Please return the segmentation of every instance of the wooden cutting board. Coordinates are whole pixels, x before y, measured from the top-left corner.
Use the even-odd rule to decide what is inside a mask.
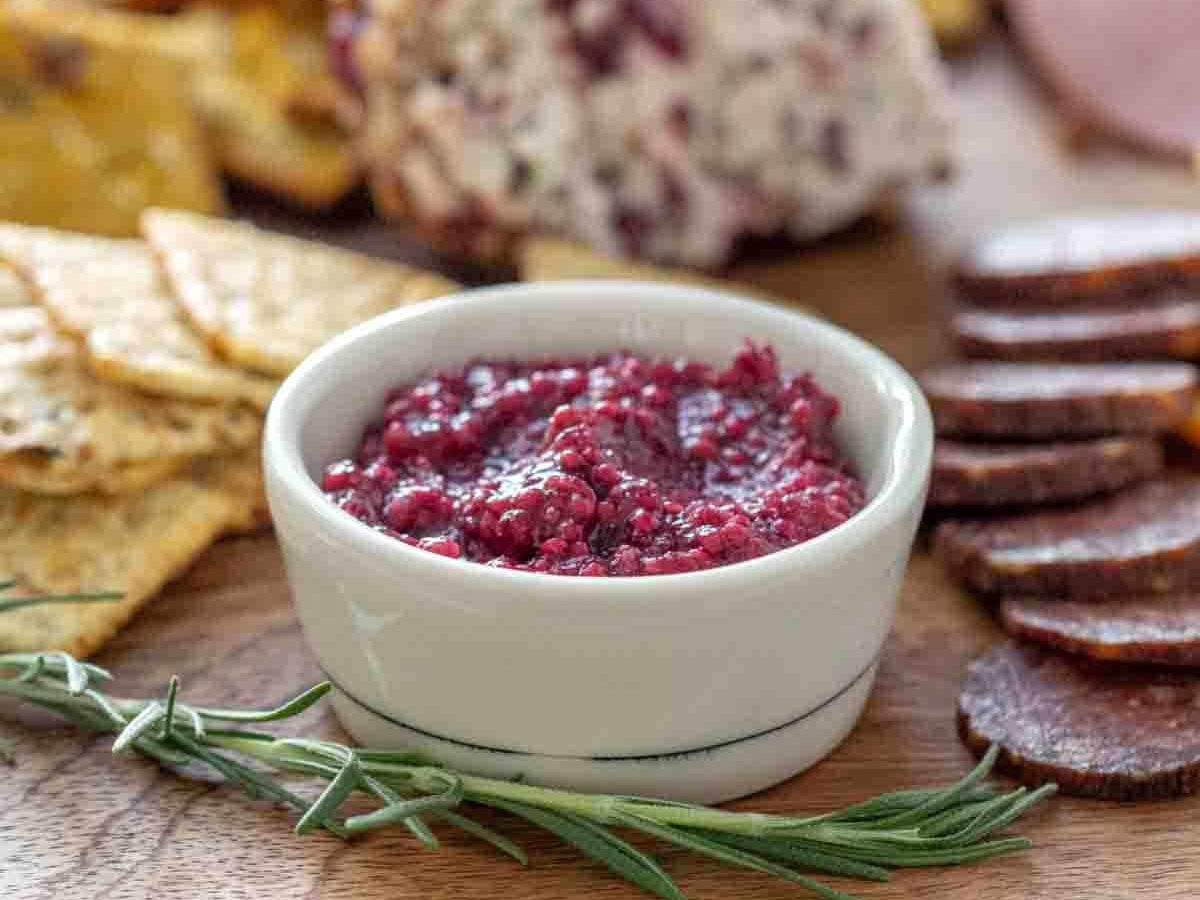
[[[642,896],[559,846],[514,825],[533,861],[528,871],[452,833],[441,851],[425,851],[400,830],[348,845],[322,835],[295,837],[291,815],[215,784],[183,781],[135,757],[112,758],[106,739],[80,735],[50,718],[0,704],[0,733],[16,738],[17,766],[0,770],[0,898],[93,898],[449,898],[472,900]],[[1181,205],[1200,209],[1200,186],[1187,171],[1153,166],[1112,152],[1076,160],[1060,149],[1055,121],[999,42],[955,66],[955,88],[962,105],[965,166],[954,184],[925,189],[912,198],[898,228],[865,228],[810,250],[746,262],[733,275],[818,308],[916,368],[943,354],[937,270],[948,254],[973,235],[1007,221],[1047,213],[1130,206]],[[954,703],[964,664],[998,638],[998,631],[978,605],[950,584],[922,547],[917,549],[875,691],[862,721],[844,745],[812,771],[738,806],[788,814],[823,811],[885,790],[951,781],[972,764],[955,736]],[[117,691],[129,695],[158,693],[171,673],[180,674],[187,699],[212,704],[271,704],[319,678],[293,615],[274,540],[266,536],[225,542],[212,550],[112,643],[97,660],[118,673]],[[1166,900],[1200,894],[1200,798],[1136,806],[1061,799],[1032,814],[1019,827],[1038,843],[1032,852],[965,868],[903,872],[887,885],[836,882],[866,898],[1115,900],[1144,895]],[[668,851],[662,856],[690,897],[717,900],[806,896],[793,886]],[[384,227],[350,222],[315,225],[255,207],[254,214],[265,221],[374,251],[409,254]],[[329,712],[313,710],[288,729],[339,735]]]

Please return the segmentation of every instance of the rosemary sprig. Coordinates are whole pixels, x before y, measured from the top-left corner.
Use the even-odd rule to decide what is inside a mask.
[[[105,591],[98,592],[32,596],[15,598],[0,598],[0,613],[27,607],[62,603],[95,602],[121,599],[123,595],[119,592]],[[0,577],[0,593],[15,587],[18,579]]]
[[[501,810],[552,833],[621,877],[661,898],[683,898],[675,882],[654,858],[617,835],[616,830],[639,833],[712,858],[724,864],[763,872],[794,882],[826,900],[848,900],[849,896],[809,876],[808,871],[884,882],[894,868],[966,864],[1031,846],[1024,837],[993,838],[993,834],[1056,790],[1054,786],[1001,792],[980,786],[997,757],[994,747],[971,773],[947,788],[898,791],[828,814],[802,818],[725,810],[631,796],[583,794],[457,773],[413,753],[351,747],[327,741],[278,737],[242,726],[285,719],[304,711],[329,691],[329,683],[321,683],[275,709],[256,711],[199,708],[180,701],[177,679],[172,679],[163,699],[127,699],[106,695],[93,686],[111,679],[105,670],[60,653],[0,655],[0,692],[57,712],[83,727],[116,734],[114,752],[132,748],[172,768],[204,763],[254,797],[273,800],[298,812],[297,833],[319,827],[343,837],[398,824],[407,827],[423,845],[438,846],[431,824],[447,824],[489,843],[524,865],[527,856],[513,841],[467,815],[474,806]],[[315,801],[299,797],[279,782],[272,772],[300,773],[326,782]],[[374,797],[380,805],[373,811],[341,818],[338,811],[355,794]]]
[[[85,603],[118,600],[124,596],[121,592],[106,591],[105,592],[44,595],[38,595],[15,598],[0,598],[0,613],[36,606],[64,603]],[[0,763],[11,765],[15,764],[15,756],[10,742],[0,736]],[[0,593],[9,590],[17,585],[17,579],[10,577],[0,577]]]

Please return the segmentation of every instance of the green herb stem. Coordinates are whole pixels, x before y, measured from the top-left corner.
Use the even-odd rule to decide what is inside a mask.
[[[96,593],[81,593],[10,598],[0,598],[0,613],[29,607],[68,603],[86,603],[112,601],[121,599],[123,595],[118,592],[100,592]],[[0,581],[0,591],[10,588],[16,583],[12,580]]]
[[[327,741],[277,737],[244,726],[290,718],[319,701],[330,688],[322,683],[276,708],[259,711],[212,709],[185,704],[175,678],[161,699],[113,698],[93,686],[110,678],[106,671],[59,653],[0,655],[0,693],[56,711],[82,727],[116,734],[113,751],[136,750],[170,767],[205,764],[254,797],[271,799],[298,812],[297,833],[321,828],[342,838],[383,827],[405,826],[424,847],[439,846],[429,822],[451,825],[525,864],[526,854],[512,840],[467,816],[470,807],[487,807],[517,817],[557,836],[612,872],[655,895],[676,900],[684,896],[656,859],[624,840],[615,830],[638,833],[733,866],[775,875],[828,900],[845,900],[849,896],[814,879],[808,872],[869,880],[886,880],[893,869],[964,864],[1028,848],[1027,839],[991,837],[1054,792],[1054,786],[999,792],[979,786],[996,760],[993,749],[960,782],[945,788],[898,791],[825,815],[798,817],[733,811],[642,797],[579,793],[456,772],[414,753],[350,747]],[[325,782],[313,801],[297,795],[275,779],[274,772],[292,772]],[[342,819],[342,806],[353,795],[373,797],[380,807]]]

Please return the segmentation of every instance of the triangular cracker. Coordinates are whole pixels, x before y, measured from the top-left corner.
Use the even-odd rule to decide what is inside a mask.
[[[35,353],[33,360],[12,348],[0,357],[0,484],[37,492],[75,493],[93,490],[109,493],[132,491],[164,478],[194,457],[254,446],[261,430],[258,416],[243,406],[199,404],[153,397],[123,386],[97,381],[87,372],[79,351],[64,343],[53,343],[54,352]],[[24,345],[34,347],[53,340],[53,331],[30,326],[27,307],[0,309],[0,334],[19,335]]]
[[[85,36],[50,20],[38,10],[0,4],[0,214],[0,218],[113,235],[135,234],[138,213],[148,205],[158,204],[215,212],[223,207],[222,191],[201,124],[192,107],[188,66],[178,58],[96,36]]]
[[[529,239],[522,248],[519,268],[522,281],[538,281],[611,279],[680,283],[726,291],[731,291],[768,300],[773,298],[758,289],[734,282],[706,276],[687,269],[656,266],[613,257],[599,252],[577,242],[553,237],[538,237]]]
[[[236,463],[222,464],[218,471],[221,486],[236,502],[224,535],[251,535],[259,533],[270,527],[271,519],[265,490],[260,451],[256,448],[239,453]]]
[[[22,274],[60,329],[83,341],[92,370],[103,379],[127,384],[155,394],[216,402],[245,401],[264,410],[276,386],[275,380],[234,369],[219,358],[190,326],[170,294],[150,249],[143,241],[103,238],[0,223],[0,258]]]
[[[435,273],[260,229],[252,225],[177,211],[149,210],[143,215],[143,233],[161,259],[176,294],[193,323],[225,357],[237,364],[269,374],[284,376],[317,346],[350,327],[385,311],[454,291],[459,286]]]
[[[124,597],[114,601],[44,605],[0,613],[0,650],[61,650],[80,657],[92,653],[117,632],[165,583],[180,573],[223,532],[245,515],[246,500],[230,486],[244,484],[247,467],[257,468],[257,453],[197,464],[190,471],[138,493],[113,498],[92,494],[75,497],[48,497],[0,489],[0,577],[16,578],[17,585],[3,596],[119,591]]]
[[[24,366],[43,366],[54,360],[72,357],[77,352],[74,344],[56,332],[45,311],[39,307],[31,305],[0,307],[0,368],[17,365]]]

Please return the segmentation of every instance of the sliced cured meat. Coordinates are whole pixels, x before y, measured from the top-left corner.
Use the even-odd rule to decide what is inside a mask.
[[[967,586],[982,593],[1101,599],[1142,594],[1162,594],[1200,588],[1200,476],[1165,478],[1074,508],[980,521],[950,521],[941,524],[934,533],[935,549],[954,574]]]
[[[1000,606],[1000,619],[1005,629],[1016,637],[1098,660],[1193,666],[1200,665],[1200,593],[1166,596],[1149,596],[1100,602],[1070,601],[1033,598],[1008,598]]]
[[[1093,0],[1008,0],[1006,7],[1015,34],[1054,91],[1074,114],[1103,130],[1157,152],[1187,157],[1200,143],[1200,89],[1196,82],[1197,38],[1200,33],[1200,5],[1193,0],[1138,0],[1134,2],[1097,2]]]
[[[960,260],[953,280],[962,297],[980,305],[1029,308],[1117,301],[1169,286],[1200,287],[1200,215],[1182,212],[1139,212],[1098,216],[1065,217],[1039,221],[997,232],[975,243]]]
[[[1185,363],[1085,364],[1072,365],[996,362],[950,364],[927,371],[920,380],[931,405],[938,434],[948,436],[991,437],[1032,440],[1122,434],[1155,433],[1173,428],[1187,419],[1196,383],[1196,369]]]
[[[1115,437],[1084,441],[1030,445],[1012,444],[972,444],[940,439],[935,446],[929,500],[932,506],[984,507],[1037,504],[1081,499],[1120,488],[1158,475],[1163,469],[1163,450],[1156,439],[1148,437]]]
[[[1128,309],[1108,308],[1087,308],[1045,312],[1004,311],[980,309],[962,309],[952,319],[953,336],[961,352],[971,358],[1019,361],[1041,360],[1087,362],[1162,358],[1166,357],[1189,358],[1200,356],[1200,296],[1195,299],[1182,299],[1138,305]]]
[[[1196,449],[1200,449],[1200,403],[1196,403],[1187,419],[1180,424],[1177,429],[1179,435]]]
[[[959,701],[959,730],[966,744],[979,754],[994,742],[1001,747],[999,766],[1030,786],[1054,780],[1064,793],[1115,800],[1153,799],[1192,793],[1200,786],[1200,675],[1182,670],[1149,669],[1142,667],[1104,667],[1034,647],[1004,643],[970,664]]]

